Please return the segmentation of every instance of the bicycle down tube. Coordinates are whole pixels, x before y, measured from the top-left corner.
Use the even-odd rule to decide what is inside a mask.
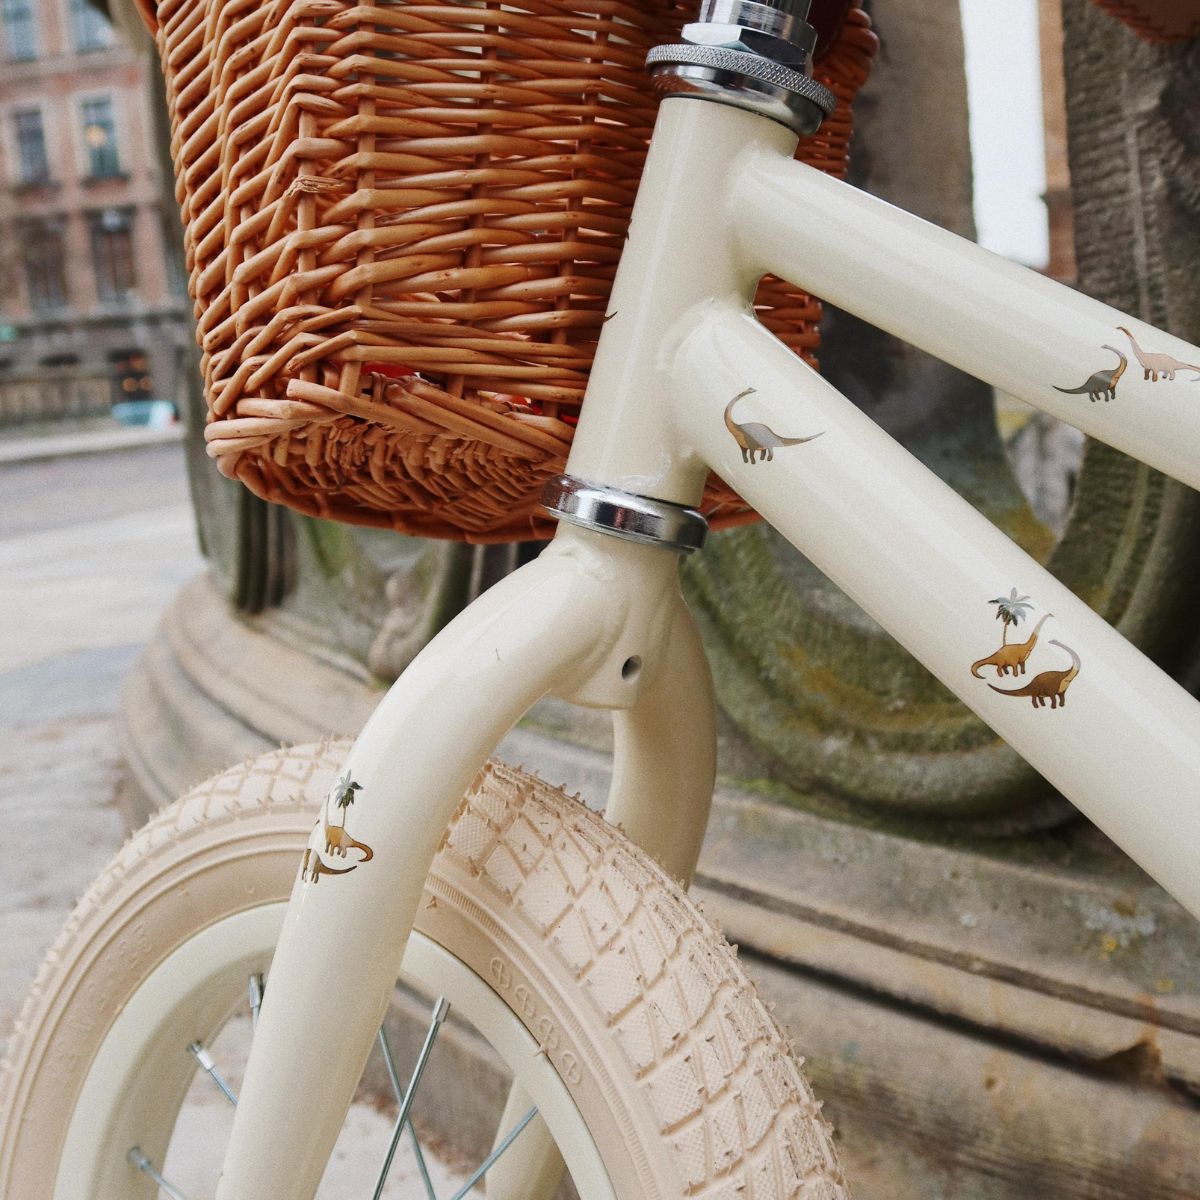
[[[752,320],[750,305],[757,279],[768,267],[875,316],[923,344],[1185,479],[1200,460],[1200,400],[1181,379],[1113,378],[1100,349],[1124,328],[1152,351],[1195,363],[1200,351],[1080,297],[1026,277],[837,187],[827,194],[789,164],[796,135],[752,113],[683,98],[664,103],[568,470],[580,480],[693,506],[711,466],[1192,910],[1200,915],[1200,884],[1186,862],[1187,849],[1200,843],[1200,705]],[[442,632],[386,697],[351,752],[344,777],[363,792],[357,835],[375,847],[372,866],[339,880],[298,879],[272,972],[218,1200],[310,1200],[399,966],[426,868],[456,800],[502,732],[547,690],[597,707],[635,711],[641,691],[662,680],[664,643],[693,645],[670,551],[565,527],[543,558],[507,579]],[[904,245],[882,254],[879,271],[847,249],[802,236],[807,204],[842,204],[861,205],[863,235],[878,245],[890,220],[897,240],[925,237],[936,271],[905,279]],[[712,751],[708,728],[636,757],[621,772],[626,824],[653,828],[652,789],[631,776]],[[1042,624],[1035,658],[995,649],[993,599],[1010,596]],[[703,818],[705,769],[692,772],[673,819]],[[678,675],[699,687],[704,675],[692,661]],[[1052,331],[1034,339],[1028,326],[1053,316]],[[986,296],[966,299],[975,283],[1000,303],[993,317]],[[946,293],[955,260],[957,306]],[[826,237],[834,216],[813,212]],[[1093,392],[1054,392],[1094,381]],[[680,704],[663,719],[685,720]]]

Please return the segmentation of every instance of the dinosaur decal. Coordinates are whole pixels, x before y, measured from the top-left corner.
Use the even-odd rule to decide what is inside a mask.
[[[301,876],[303,882],[317,884],[322,875],[329,875],[334,876],[347,874],[357,869],[358,864],[342,869],[335,869],[328,866],[323,862],[316,850],[306,849],[303,854]]]
[[[1067,395],[1080,394],[1087,394],[1093,403],[1102,399],[1107,402],[1116,398],[1118,384],[1128,366],[1128,358],[1122,351],[1113,346],[1106,344],[1101,348],[1116,354],[1120,362],[1113,369],[1098,371],[1077,388],[1064,388],[1053,385],[1056,390]]]
[[[305,849],[300,878],[307,883],[317,883],[322,875],[346,875],[374,858],[374,851],[370,846],[353,838],[346,828],[347,814],[362,788],[347,772],[337,782],[325,802],[322,817],[317,824],[318,844]],[[325,854],[335,858],[346,859],[350,851],[358,851],[362,855],[352,865],[339,869],[327,865],[320,856],[322,846]],[[331,815],[334,808],[341,811],[341,823],[335,823]]]
[[[1143,350],[1130,330],[1124,327],[1117,327],[1119,331],[1125,334],[1131,344],[1135,356],[1144,372],[1144,380],[1158,382],[1161,377],[1167,381],[1174,381],[1178,371],[1189,370],[1197,373],[1196,379],[1200,379],[1200,366],[1183,362],[1168,354],[1151,352]]]
[[[1081,661],[1077,653],[1061,641],[1051,640],[1050,644],[1059,647],[1069,655],[1072,661],[1071,667],[1065,670],[1046,671],[1039,674],[1023,687],[1017,690],[1002,689],[993,684],[987,686],[1002,695],[1031,698],[1034,708],[1044,707],[1049,699],[1051,709],[1065,707],[1068,688],[1081,670]]]
[[[1048,613],[1041,617],[1028,640],[1022,643],[1004,644],[993,654],[972,664],[971,671],[976,678],[984,678],[979,669],[988,666],[996,667],[997,676],[1014,675],[1024,675],[1026,671],[1026,664],[1037,644],[1042,626],[1054,615]]]
[[[743,399],[755,393],[756,389],[750,388],[737,395],[725,409],[724,419],[726,426],[741,450],[743,462],[755,465],[757,454],[762,456],[756,461],[773,461],[775,449],[803,444],[814,440],[823,435],[819,433],[807,437],[791,438],[781,436],[762,423],[739,424],[733,420],[732,413],[735,406]]]
[[[1014,587],[1009,594],[988,602],[996,607],[995,616],[1003,624],[1002,646],[990,655],[973,663],[969,669],[976,679],[984,679],[983,668],[995,668],[996,677],[1027,675],[1027,666],[1035,653],[1043,627],[1054,615],[1047,612],[1040,617],[1027,640],[1017,643],[1008,643],[1008,631],[1026,620],[1035,607],[1030,595],[1023,595]],[[1004,695],[1030,698],[1035,709],[1045,707],[1048,699],[1051,710],[1065,706],[1067,690],[1080,672],[1082,664],[1075,651],[1060,641],[1051,639],[1049,644],[1065,650],[1073,662],[1068,669],[1043,671],[1037,674],[1024,686],[1016,689],[1006,689],[989,682],[990,689]]]
[[[350,836],[344,827],[331,825],[324,823],[325,853],[344,858],[350,849],[362,851],[364,855],[357,861],[361,864],[369,861],[375,856],[372,848],[365,844],[357,841]]]

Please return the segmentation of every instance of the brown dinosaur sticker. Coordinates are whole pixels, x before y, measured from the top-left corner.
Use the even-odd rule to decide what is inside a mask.
[[[756,392],[753,387],[740,392],[726,407],[724,418],[726,426],[741,450],[743,462],[754,465],[756,461],[773,461],[776,449],[807,443],[821,437],[821,433],[799,438],[783,437],[762,423],[749,423],[743,424],[735,422],[732,415],[734,407],[742,400]]]
[[[996,618],[1002,622],[1002,645],[998,650],[972,664],[971,673],[975,678],[984,679],[983,669],[993,667],[997,677],[1026,675],[1028,664],[1038,645],[1043,626],[1054,617],[1052,613],[1046,613],[1040,617],[1027,640],[1009,643],[1009,628],[1015,629],[1028,618],[1034,607],[1029,596],[1020,594],[1014,587],[1008,596],[993,599],[989,603],[996,606]],[[1063,642],[1051,639],[1047,643],[1066,652],[1071,661],[1070,667],[1039,672],[1023,686],[1015,689],[1001,688],[989,682],[991,689],[1003,695],[1030,699],[1034,708],[1045,707],[1048,700],[1051,710],[1065,706],[1068,689],[1079,673],[1082,665],[1078,654]]]
[[[1049,700],[1051,708],[1065,707],[1068,688],[1081,670],[1081,660],[1075,651],[1060,641],[1050,639],[1049,644],[1059,647],[1070,656],[1071,664],[1068,668],[1041,672],[1022,688],[1014,690],[1000,688],[993,684],[988,684],[993,690],[1003,695],[1030,698],[1034,708],[1044,707]]]
[[[1029,596],[1019,596],[1015,587],[1009,597],[1002,597],[988,602],[997,606],[996,618],[1002,622],[1002,645],[996,652],[972,664],[971,671],[976,678],[984,678],[979,669],[990,666],[994,667],[998,676],[1025,674],[1027,662],[1037,643],[1042,626],[1053,614],[1046,614],[1038,622],[1028,640],[1020,643],[1008,643],[1009,627],[1016,629],[1032,608]]]
[[[319,846],[323,845],[324,855],[345,860],[352,851],[360,855],[348,866],[339,868],[328,865],[322,858],[320,848],[307,847],[303,855],[301,877],[305,882],[318,883],[322,875],[346,875],[374,857],[374,852],[370,846],[351,837],[346,827],[347,815],[362,787],[347,772],[336,784],[330,796],[326,798],[323,816],[317,827]],[[331,815],[331,806],[341,812],[340,823],[335,824]]]

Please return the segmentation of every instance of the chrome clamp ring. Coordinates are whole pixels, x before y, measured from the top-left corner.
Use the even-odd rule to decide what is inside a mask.
[[[836,107],[837,99],[833,92],[801,71],[753,53],[721,47],[682,43],[655,47],[648,56],[647,65],[652,73],[656,89],[668,96],[680,96],[709,100],[757,112],[804,134],[815,132]]]
[[[689,507],[587,482],[567,475],[560,475],[546,484],[541,497],[542,506],[553,516],[568,523],[609,535],[684,553],[692,553],[702,548],[708,532],[708,523],[701,513]]]

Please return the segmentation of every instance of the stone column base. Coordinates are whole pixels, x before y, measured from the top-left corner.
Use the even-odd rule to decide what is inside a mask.
[[[808,1070],[836,1128],[858,1200],[1040,1200],[1195,1199],[1200,1189],[1200,937],[1194,921],[1092,829],[964,847],[904,832],[835,820],[791,807],[783,790],[769,800],[743,787],[720,787],[696,889],[709,914],[740,949],[807,1059]],[[279,744],[358,730],[381,693],[352,664],[312,659],[271,637],[268,624],[240,622],[203,578],[184,589],[128,681],[121,714],[130,818],[141,818],[216,769]],[[605,756],[546,735],[547,724],[561,728],[561,709],[540,713],[505,740],[500,754],[602,805],[609,779]],[[468,1038],[483,1078],[499,1068]],[[426,1109],[454,1111],[458,1097]],[[403,1005],[395,1034],[405,1041]]]

